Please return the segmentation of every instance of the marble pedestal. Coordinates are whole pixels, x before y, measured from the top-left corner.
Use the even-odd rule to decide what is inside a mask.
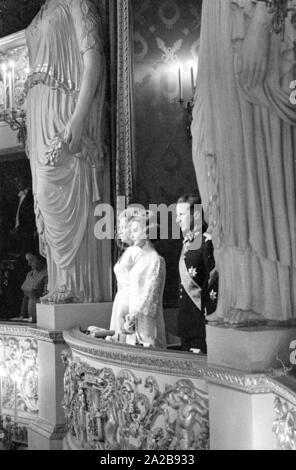
[[[209,379],[210,439],[210,450],[276,450],[276,440],[272,430],[275,417],[274,408],[274,394],[266,386],[262,386],[265,375],[272,377],[278,374],[281,368],[284,374],[283,364],[290,366],[291,344],[296,338],[296,328],[255,328],[233,329],[222,327],[207,326],[208,366],[216,371]]]
[[[44,332],[44,340],[38,340],[38,360],[39,378],[38,382],[39,410],[38,418],[29,428],[29,450],[62,450],[62,443],[65,433],[65,418],[62,403],[64,390],[63,381],[65,368],[61,357],[62,351],[68,348],[63,339],[63,331],[69,330],[77,326],[85,329],[89,326],[98,326],[104,328],[109,328],[112,307],[112,303],[103,303],[99,304],[78,304],[56,305],[37,305],[37,327],[40,332]]]
[[[74,327],[78,326],[85,330],[89,326],[97,326],[103,328],[109,328],[112,309],[112,302],[106,303],[84,304],[74,304],[52,305],[39,304],[37,308],[37,327],[48,330],[63,331],[68,330]]]
[[[274,328],[246,328],[236,329],[221,327],[215,327],[207,326],[207,333],[208,357],[208,364],[228,367],[247,372],[253,373],[260,372],[265,372],[280,368],[282,363],[289,365],[291,352],[290,345],[293,340],[296,340],[296,328],[282,328],[278,327]]]

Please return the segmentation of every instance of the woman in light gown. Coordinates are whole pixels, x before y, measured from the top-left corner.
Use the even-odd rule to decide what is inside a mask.
[[[110,329],[115,331],[114,339],[123,341],[132,345],[140,344],[145,347],[166,348],[166,339],[163,312],[163,295],[166,271],[164,259],[159,256],[148,240],[149,230],[152,226],[151,220],[152,214],[137,209],[131,206],[120,215],[118,237],[129,246],[117,263],[114,268],[118,283],[118,289],[113,306]]]
[[[295,293],[296,289],[296,109],[290,100],[292,80],[295,80],[295,31],[289,14],[286,20],[284,40],[281,35],[271,31],[275,13],[269,9],[265,2],[249,0],[208,0],[203,2],[198,81],[192,126],[193,144],[193,157],[198,183],[214,244],[216,261],[219,271],[219,299],[216,313],[208,321],[225,321],[231,324],[241,324],[253,322],[294,322],[296,315]],[[292,0],[288,3],[295,6],[296,2]]]
[[[29,52],[30,71],[27,83],[27,122],[28,134],[27,149],[31,166],[37,225],[40,239],[40,251],[47,258],[49,282],[49,295],[42,300],[56,303],[72,300],[83,302],[94,302],[102,300],[102,273],[100,269],[100,262],[102,258],[102,246],[94,237],[94,203],[100,199],[99,186],[103,164],[102,117],[105,93],[105,68],[100,21],[92,0],[47,0],[26,31],[26,35]]]

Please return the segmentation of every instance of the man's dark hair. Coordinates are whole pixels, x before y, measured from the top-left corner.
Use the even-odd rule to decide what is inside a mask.
[[[31,239],[32,240],[28,240],[24,247],[24,255],[32,255],[35,257],[45,265],[46,264],[46,260],[40,253],[39,249],[39,245],[38,241]]]
[[[182,196],[177,200],[177,204],[182,203],[188,203],[190,208],[190,211],[192,219],[193,219],[194,214],[194,207],[197,205],[201,205],[201,198],[199,194],[197,193],[193,193],[189,194],[186,194]],[[203,232],[207,232],[207,225],[204,220],[204,213],[202,208],[202,228]],[[192,221],[192,224],[191,231],[194,227],[194,220],[193,220]]]
[[[189,203],[190,207],[190,209],[194,209],[194,205],[201,205],[201,199],[199,195],[197,194],[185,194],[178,199],[177,204],[180,203]]]

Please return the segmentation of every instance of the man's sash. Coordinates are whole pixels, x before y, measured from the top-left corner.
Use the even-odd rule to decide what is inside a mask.
[[[179,265],[179,270],[180,274],[181,282],[186,292],[198,309],[201,311],[201,289],[198,285],[192,278],[189,273],[187,268],[186,265],[184,257],[184,250],[183,250],[180,258]]]

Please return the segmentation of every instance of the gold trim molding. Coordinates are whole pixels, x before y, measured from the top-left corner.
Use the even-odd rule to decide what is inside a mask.
[[[258,373],[256,374],[246,373],[233,369],[223,368],[207,364],[207,360],[205,356],[199,356],[189,353],[184,353],[168,351],[146,349],[127,346],[128,345],[110,343],[86,336],[77,328],[64,333],[64,340],[72,350],[74,354],[94,359],[102,363],[116,366],[122,368],[122,366],[135,370],[136,369],[148,372],[160,373],[165,375],[205,380],[206,382],[232,388],[250,394],[264,394],[273,393],[289,400],[291,403],[296,402],[296,378],[295,381],[295,394],[291,389],[280,382],[281,378],[285,376],[285,372],[279,369],[266,374]],[[295,379],[291,379],[293,383]]]
[[[63,332],[59,331],[49,331],[43,330],[33,326],[32,327],[13,324],[15,325],[4,323],[0,323],[0,335],[22,337],[26,337],[46,342],[57,344],[64,344],[65,342],[63,336]]]
[[[117,196],[125,196],[128,204],[131,200],[132,196],[133,184],[132,177],[133,171],[132,167],[133,155],[133,139],[132,110],[131,103],[132,97],[130,68],[131,64],[130,24],[130,19],[129,8],[130,10],[129,0],[118,0],[117,7],[118,48],[117,77],[118,90],[117,103],[117,140],[116,163],[116,192]]]

